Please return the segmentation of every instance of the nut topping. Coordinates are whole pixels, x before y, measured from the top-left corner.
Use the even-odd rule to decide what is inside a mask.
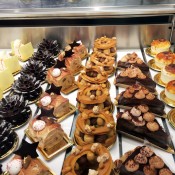
[[[134,161],[140,164],[146,164],[147,162],[147,157],[144,155],[140,153],[134,157]]]
[[[154,132],[159,130],[159,126],[157,122],[148,122],[146,126],[147,126],[147,127],[150,131]]]
[[[151,93],[150,93],[146,95],[146,98],[149,100],[153,100],[155,97],[156,96]]]
[[[142,90],[138,90],[140,91],[135,94],[135,98],[140,99],[144,99],[145,97],[145,95]]]
[[[146,156],[147,157],[151,157],[153,155],[153,151],[148,147],[144,147],[140,149],[140,153]]]
[[[98,143],[94,143],[91,147],[91,151],[94,152],[95,152],[97,148],[99,145]]]
[[[149,109],[147,105],[139,105],[138,108],[142,113],[144,113],[148,112]]]
[[[125,164],[125,167],[127,171],[132,172],[137,171],[139,168],[139,164],[135,162],[135,161],[131,159],[132,160],[128,160]]]
[[[130,112],[133,116],[137,117],[141,115],[141,111],[140,110],[135,108],[136,107],[133,107]]]
[[[164,163],[162,159],[158,156],[154,156],[150,158],[149,163],[151,166],[157,169],[160,169],[164,167]]]
[[[144,113],[143,118],[148,122],[153,122],[155,118],[154,114],[149,112],[145,112],[147,113]]]
[[[127,111],[123,113],[121,117],[122,118],[127,120],[131,120],[132,118],[129,113],[128,111]]]

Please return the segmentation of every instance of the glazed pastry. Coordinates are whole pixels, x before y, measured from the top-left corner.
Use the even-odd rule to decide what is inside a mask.
[[[81,71],[81,73],[78,78],[77,84],[79,88],[82,88],[87,85],[92,84],[106,84],[107,82],[108,75],[106,73],[103,68],[104,67],[94,66],[90,67],[92,66],[88,67],[85,67],[84,70]]]
[[[157,40],[153,40],[151,44],[151,53],[156,55],[157,54],[161,52],[169,51],[169,50],[171,46],[171,44],[168,40],[164,39],[155,39]]]
[[[32,120],[30,122],[28,128],[28,133],[32,139],[36,142],[39,142],[39,148],[43,149],[47,154],[51,154],[63,146],[64,146],[65,142],[64,138],[65,134],[61,127],[62,126],[58,123],[53,118],[49,118],[44,116],[39,115],[41,116],[38,116]]]
[[[17,138],[17,136],[13,130],[11,129],[12,127],[12,125],[4,120],[0,119],[0,141],[1,139],[0,146],[0,157],[1,157],[6,154],[9,150],[11,150]]]
[[[145,139],[151,143],[163,149],[168,150],[168,148],[170,148],[171,141],[170,137],[162,128],[156,119],[154,114],[150,112],[147,111],[149,111],[149,107],[145,105],[138,105],[140,106],[135,106],[130,109],[131,110],[126,110],[123,112],[119,112],[117,115],[117,124],[116,129],[118,132],[125,133],[130,135],[135,136],[142,139],[142,140],[146,140]]]
[[[173,175],[173,173],[172,172],[164,162],[161,157],[157,156],[149,147],[145,146],[138,146],[133,150],[129,151],[123,155],[120,159],[121,160],[117,160],[114,162],[115,166],[115,174],[118,175],[141,175]]]
[[[36,151],[37,145],[38,147],[38,142],[31,144],[27,142],[24,140],[22,140],[22,144],[20,148],[16,151],[15,152],[14,151],[15,155],[9,163],[8,161],[7,168],[7,172],[11,175],[52,175],[52,174],[48,169],[42,162],[39,158],[38,160],[38,155]]]
[[[32,101],[38,99],[42,91],[42,88],[40,86],[40,81],[38,80],[36,80],[36,78],[30,75],[26,74],[25,75],[21,75],[15,82],[12,87],[12,93],[20,95],[23,95],[25,100],[27,100]]]
[[[112,114],[107,111],[102,111],[98,110],[94,108],[95,109],[91,111],[87,111],[85,110],[81,113],[79,115],[76,121],[76,128],[74,134],[75,139],[77,144],[81,146],[91,143],[97,142],[102,144],[103,146],[108,147],[115,143],[116,139],[115,124]]]
[[[12,56],[5,51],[4,51],[0,53],[0,60],[3,61],[4,64],[6,68],[8,68],[12,74],[17,72],[21,70],[21,65],[20,67],[19,61],[17,56]]]
[[[55,57],[51,54],[46,52],[47,51],[38,50],[37,53],[36,51],[32,57],[32,59],[42,62],[44,66],[46,66],[47,69],[55,65],[56,63]]]
[[[163,115],[164,114],[164,110],[165,106],[163,102],[159,100],[156,96],[147,89],[144,87],[138,84],[137,84],[130,86],[124,91],[117,95],[116,99],[118,104],[118,105],[127,106],[133,106],[137,105],[144,104],[148,106],[150,110],[150,112],[152,112],[159,115]]]
[[[9,88],[10,86],[11,88],[11,86],[14,82],[14,78],[11,72],[8,68],[7,69],[2,61],[1,59],[0,62],[0,89],[3,91]]]
[[[98,106],[101,109],[105,110],[109,110],[111,109],[112,103],[110,98],[109,91],[107,88],[103,88],[103,86],[101,85],[92,85],[85,87],[79,90],[78,94],[77,95],[77,100],[79,104],[79,110],[82,111],[85,109],[93,109],[94,106]]]
[[[112,56],[114,57],[116,54],[116,37],[109,38],[105,36],[100,38],[99,38],[95,40],[94,44],[94,48],[93,51],[96,52],[104,53],[105,55]]]
[[[28,74],[29,75],[33,75],[31,76],[36,77],[36,79],[40,81],[44,81],[46,77],[46,68],[45,64],[44,66],[42,62],[34,60],[35,59],[30,59],[22,69],[21,72],[22,75]]]
[[[26,44],[22,44],[21,40],[17,39],[16,40],[11,42],[12,51],[12,55],[18,56],[19,57],[21,61],[26,61],[33,55],[34,51],[33,47],[31,42],[30,42]]]
[[[109,75],[113,72],[114,68],[113,66],[115,61],[114,57],[108,56],[102,53],[97,52],[93,53],[90,57],[90,64],[93,66],[102,66],[105,72]]]
[[[138,57],[138,56],[134,51],[133,53],[129,53],[124,56],[118,61],[117,66],[117,67],[125,69],[131,66],[137,67],[143,72],[147,74],[149,71],[149,66],[148,68],[147,64],[144,63],[142,59]]]
[[[172,64],[174,64],[175,62],[175,53],[169,52],[159,52],[161,53],[157,54],[154,60],[155,60],[155,65],[161,69],[162,68],[167,65]]]
[[[168,82],[165,88],[165,94],[167,98],[173,101],[175,101],[175,80],[171,80],[173,81]]]
[[[57,56],[60,51],[60,42],[59,44],[57,40],[51,40],[43,39],[43,41],[38,45],[38,49],[37,53],[38,51],[41,52],[45,52],[47,54],[54,55],[52,56]]]
[[[27,102],[25,101],[23,96],[15,95],[10,96],[8,95],[0,101],[0,118],[1,118],[12,124],[12,128],[13,127],[19,126],[26,122],[29,118],[31,114],[31,110],[29,106],[27,106]]]
[[[160,78],[162,82],[166,84],[170,81],[175,80],[175,64],[170,64],[162,68],[161,73],[161,74]]]
[[[46,90],[41,96],[39,100],[38,105],[41,109],[41,115],[45,115],[49,117],[54,117],[54,116],[59,118],[66,114],[70,111],[69,106],[69,101],[68,99],[63,97],[60,93],[61,87],[56,87],[52,84],[50,89]]]
[[[111,156],[109,152],[105,147],[98,143],[93,143],[95,144],[90,144],[80,147],[82,146],[78,146],[72,150],[71,154],[66,158],[64,162],[62,171],[62,175],[72,174],[73,175],[110,175],[111,172],[113,167],[113,164]]]
[[[121,73],[120,74],[116,76],[114,83],[116,86],[120,86],[120,84],[125,85],[123,86],[127,86],[135,84],[137,81],[140,85],[141,84],[147,88],[154,91],[156,87],[156,83],[150,78],[142,72],[139,68],[132,66],[131,67],[124,69],[126,70],[121,71]]]

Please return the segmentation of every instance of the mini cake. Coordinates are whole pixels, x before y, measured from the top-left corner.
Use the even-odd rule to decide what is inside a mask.
[[[17,40],[11,42],[12,52],[12,54],[19,57],[21,59],[19,60],[26,61],[33,55],[34,51],[33,47],[31,42],[30,42],[26,44],[22,44],[21,40],[17,39]]]
[[[38,52],[43,52],[50,55],[55,56],[57,56],[60,51],[60,46],[61,48],[60,42],[59,44],[57,40],[51,40],[43,39],[43,40],[38,46],[38,51],[36,52],[40,51]]]
[[[36,151],[37,145],[38,147],[38,142],[31,144],[27,142],[24,140],[22,140],[22,144],[20,148],[16,151],[15,152],[14,151],[15,155],[9,163],[8,161],[7,168],[7,172],[11,175],[52,175],[52,174],[48,169],[42,162],[39,158],[38,160],[38,155]]]
[[[31,75],[35,77],[36,77],[36,79],[40,81],[44,81],[46,77],[46,68],[45,64],[44,66],[42,62],[34,60],[35,59],[30,59],[22,69],[21,72],[22,75],[29,74],[27,75]]]
[[[0,55],[0,60],[3,61],[3,62],[5,66],[5,67],[9,69],[11,73],[15,73],[19,71],[20,69],[21,71],[21,65],[20,67],[19,61],[17,56],[10,56],[10,54],[8,54],[8,53],[4,51],[5,52],[1,52]]]
[[[78,107],[81,112],[85,109],[89,109],[89,110],[93,109],[94,106],[98,106],[101,109],[106,110],[110,110],[112,105],[109,93],[109,90],[107,88],[103,88],[103,86],[101,85],[91,85],[86,87],[85,87],[79,90],[78,94],[77,95],[77,100],[79,104]]]
[[[40,95],[42,91],[42,88],[40,86],[40,81],[35,79],[37,78],[32,76],[33,75],[23,74],[25,75],[21,75],[15,82],[12,87],[12,93],[20,95],[23,95],[25,100],[33,101],[37,99]]]
[[[170,148],[171,140],[169,134],[166,133],[162,128],[156,119],[154,114],[150,112],[147,111],[149,111],[149,107],[145,105],[138,105],[140,106],[135,106],[130,109],[131,110],[126,110],[123,112],[119,112],[117,115],[117,124],[116,128],[117,132],[125,133],[131,135],[131,136],[135,136],[143,140],[146,140],[151,143],[165,150],[167,150]]]
[[[118,104],[116,105],[129,106],[133,106],[137,105],[144,104],[148,106],[150,110],[150,112],[152,112],[159,115],[163,115],[164,114],[164,110],[165,106],[163,102],[159,100],[156,96],[147,89],[140,85],[136,84],[131,86],[130,86],[124,91],[117,95],[116,99]]]
[[[61,117],[69,112],[69,101],[68,99],[61,96],[60,91],[61,87],[56,87],[52,84],[50,89],[46,90],[41,96],[39,100],[38,106],[41,108],[41,115],[45,115],[49,117],[53,117],[53,116],[57,117]]]
[[[160,78],[162,82],[166,84],[170,81],[175,80],[175,64],[170,64],[162,68],[161,73],[161,74]]]
[[[172,64],[174,64],[175,62],[175,54],[171,52],[159,52],[161,53],[157,54],[154,60],[155,60],[155,65],[161,69],[162,68],[167,65]]]
[[[114,68],[113,66],[115,61],[114,57],[108,56],[102,53],[96,52],[94,53],[90,56],[90,64],[93,66],[99,66],[103,67],[104,71],[109,75],[113,72]]]
[[[105,55],[112,56],[114,57],[116,54],[116,37],[109,38],[105,36],[100,38],[99,38],[95,40],[94,44],[94,48],[93,51],[96,52],[104,53]]]
[[[115,143],[116,138],[115,125],[115,123],[112,114],[107,111],[98,111],[94,109],[95,110],[89,111],[85,111],[85,110],[81,113],[79,115],[76,121],[76,128],[74,134],[75,139],[77,144],[81,146],[91,143],[97,142],[100,143],[106,147],[108,147]]]
[[[14,78],[11,72],[8,68],[7,69],[2,61],[0,61],[0,89],[3,91],[9,88],[14,82]]]
[[[58,123],[52,118],[50,118],[43,116],[39,115],[41,116],[38,116],[32,120],[30,122],[28,128],[28,133],[32,139],[36,142],[40,142],[38,146],[48,154],[51,154],[57,150],[62,147],[65,142],[64,138],[65,134],[61,127],[62,126]]]
[[[23,96],[15,95],[11,95],[13,96],[8,95],[0,101],[0,118],[1,118],[12,124],[13,127],[19,126],[26,122],[29,118],[31,114],[31,110],[29,106],[27,106],[27,102],[25,101]]]
[[[151,53],[155,55],[161,52],[169,51],[170,47],[171,47],[171,43],[167,40],[163,39],[156,39],[158,40],[153,40],[151,44]]]
[[[0,141],[1,139],[0,144],[0,158],[4,155],[10,150],[11,150],[15,142],[16,142],[17,136],[13,130],[11,129],[12,127],[12,125],[4,120],[0,119]]]
[[[73,74],[78,73],[76,72],[80,71],[81,67],[82,67],[81,60],[80,56],[76,53],[72,52],[71,48],[70,50],[61,52],[61,54],[63,58],[61,59],[59,58],[60,61],[65,60],[65,65],[68,70]]]
[[[137,82],[141,84],[147,88],[150,89],[155,90],[156,86],[156,83],[150,78],[142,72],[139,68],[132,66],[131,67],[124,69],[126,70],[121,71],[121,73],[120,74],[116,76],[114,83],[117,86],[121,85],[119,84],[126,86],[132,85],[136,83]]]
[[[173,173],[172,172],[164,162],[161,157],[157,156],[153,151],[152,149],[146,146],[138,146],[133,150],[129,151],[122,156],[120,160],[117,160],[114,162],[115,166],[115,174],[118,175],[143,175],[173,175]]]
[[[129,53],[122,57],[118,62],[117,67],[125,69],[131,66],[137,67],[143,72],[148,73],[149,71],[149,67],[144,63],[142,59],[138,57],[138,56],[134,51],[133,53]]]
[[[175,101],[175,80],[171,80],[173,81],[168,82],[165,88],[165,94],[167,98],[173,101]]]
[[[77,84],[79,88],[83,88],[85,86],[91,84],[106,84],[107,82],[108,75],[107,74],[104,70],[103,67],[95,66],[89,66],[91,67],[86,66],[81,72],[81,73],[78,78]]]
[[[71,154],[67,157],[66,158],[64,162],[62,171],[62,175],[66,175],[70,174],[75,175],[110,175],[112,171],[113,167],[113,162],[111,156],[109,152],[105,147],[98,143],[93,143],[95,144],[90,144],[80,147],[82,146],[78,146],[72,150]]]

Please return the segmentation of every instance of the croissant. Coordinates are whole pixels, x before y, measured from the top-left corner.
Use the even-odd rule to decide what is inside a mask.
[[[98,110],[94,108],[94,110],[89,111],[85,110],[81,113],[79,115],[76,122],[76,129],[74,135],[77,144],[82,146],[91,143],[98,142],[102,144],[106,147],[108,147],[115,143],[116,138],[115,125],[114,120],[112,114],[107,111],[96,111]]]
[[[111,156],[109,152],[105,147],[98,143],[93,143],[95,144],[90,144],[83,146],[84,147],[79,146],[73,149],[71,153],[65,160],[64,165],[63,163],[62,175],[86,175],[84,174],[93,175],[110,175],[111,172],[114,166],[113,163]]]

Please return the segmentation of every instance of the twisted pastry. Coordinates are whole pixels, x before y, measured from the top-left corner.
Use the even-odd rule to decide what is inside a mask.
[[[82,147],[79,146],[73,149],[71,154],[66,158],[63,166],[62,173],[64,175],[82,175],[86,174],[91,175],[110,175],[111,172],[113,167],[113,164],[111,156],[109,152],[105,147],[98,143],[93,143],[95,144],[89,144]]]
[[[76,122],[76,129],[74,134],[77,144],[82,146],[91,143],[98,142],[102,144],[106,147],[108,147],[112,145],[115,141],[116,140],[115,125],[114,120],[112,114],[107,111],[98,111],[94,109],[95,110],[88,111],[84,110],[84,112],[79,114],[79,115]]]

